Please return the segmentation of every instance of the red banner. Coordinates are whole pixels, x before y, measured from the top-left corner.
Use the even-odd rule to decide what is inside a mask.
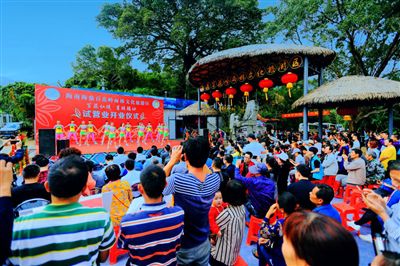
[[[139,122],[143,122],[144,124],[151,123],[154,130],[159,123],[163,123],[164,107],[163,100],[150,97],[141,97],[133,96],[127,93],[115,93],[103,91],[80,89],[61,88],[50,86],[35,85],[35,110],[36,134],[39,129],[54,128],[58,119],[64,127],[74,118],[75,124],[80,125],[82,121],[88,122],[90,120],[99,129],[106,121],[113,122],[117,128],[123,123],[129,122],[133,127],[137,126]]]
[[[303,113],[301,112],[297,112],[299,113],[292,113],[282,114],[282,118],[298,118],[303,117]],[[312,111],[314,112],[308,112],[308,115],[309,117],[318,116],[318,112],[316,111]],[[330,114],[330,111],[328,110],[324,110],[322,113],[323,116],[326,116]]]

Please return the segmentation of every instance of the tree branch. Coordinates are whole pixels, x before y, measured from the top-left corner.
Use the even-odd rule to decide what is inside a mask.
[[[397,32],[388,50],[387,51],[386,55],[380,65],[378,69],[374,74],[375,77],[379,77],[386,67],[388,63],[398,48],[400,43],[400,32]]]

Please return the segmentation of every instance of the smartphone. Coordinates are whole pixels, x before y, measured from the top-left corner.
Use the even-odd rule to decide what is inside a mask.
[[[9,142],[13,145],[18,143],[20,141],[18,140],[12,140]]]

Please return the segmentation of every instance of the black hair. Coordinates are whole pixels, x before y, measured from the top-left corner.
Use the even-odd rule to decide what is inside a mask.
[[[248,151],[244,153],[250,155],[250,159],[252,159],[253,155],[253,153],[249,151]]]
[[[210,149],[209,144],[206,138],[202,137],[195,137],[197,138],[192,138],[186,141],[184,145],[184,153],[186,154],[186,158],[190,165],[196,168],[200,168],[204,166],[208,158],[209,153]]]
[[[120,179],[121,171],[119,166],[115,164],[113,164],[108,166],[107,166],[105,170],[105,173],[108,179],[108,180],[112,181],[116,181],[116,180]]]
[[[400,170],[400,160],[392,160],[388,162],[388,165],[387,172],[389,172],[393,170]]]
[[[334,192],[331,186],[324,184],[318,184],[315,186],[319,189],[316,195],[318,199],[322,199],[323,201],[323,205],[329,204],[332,200],[334,196]]]
[[[70,148],[65,148],[60,151],[58,155],[59,159],[64,158],[68,156],[74,155],[81,156],[82,154],[82,152],[78,149],[74,147],[68,147]]]
[[[48,159],[43,155],[39,155],[41,154],[34,156],[32,159],[33,162],[40,167],[44,167],[48,165],[49,163],[49,159]]]
[[[218,169],[221,169],[223,165],[223,160],[221,158],[217,157],[215,159],[214,157],[213,163],[214,167]]]
[[[87,167],[89,173],[91,173],[93,170],[94,166],[94,162],[90,160],[86,160],[85,163]]]
[[[117,148],[117,153],[119,154],[123,154],[124,152],[124,148],[121,146]]]
[[[301,175],[301,176],[309,178],[311,173],[311,171],[309,167],[304,164],[301,164],[297,166],[296,169]]]
[[[114,155],[108,154],[105,156],[105,160],[109,161],[113,160],[114,157],[112,156]]]
[[[223,201],[233,206],[240,206],[244,204],[247,201],[246,188],[243,184],[243,183],[237,180],[233,179],[233,180],[228,181],[225,187],[222,191],[222,193]]]
[[[166,185],[166,177],[165,173],[162,168],[156,165],[150,165],[147,167],[141,172],[140,177],[140,182],[142,186],[148,197],[155,199],[160,197]]]
[[[311,147],[310,146],[309,151],[313,153],[314,155],[318,153],[318,149],[315,147]]]
[[[135,161],[131,159],[127,159],[125,162],[125,168],[129,171],[135,170],[134,169],[135,165]]]
[[[169,146],[168,143],[165,147],[165,149],[168,153],[171,149],[170,144]]]
[[[326,144],[325,147],[328,147],[330,151],[333,151],[333,146],[330,144]]]
[[[50,193],[56,197],[63,198],[69,198],[78,195],[86,185],[88,177],[88,172],[86,163],[83,159],[76,155],[71,155],[57,161],[50,169],[48,177],[48,182],[50,190]]]
[[[40,173],[40,167],[36,164],[28,164],[23,170],[22,174],[24,179],[36,178]]]
[[[219,156],[224,157],[225,153],[225,151],[220,151],[218,152]]]
[[[230,165],[233,161],[233,159],[232,155],[228,155],[230,154],[224,156],[226,157],[224,158]]]
[[[137,153],[142,153],[143,151],[143,147],[139,146],[138,148],[137,146]]]
[[[157,148],[153,148],[150,150],[150,154],[153,156],[157,156],[158,155],[158,151]]]
[[[355,148],[351,150],[354,152],[360,157],[363,155],[362,151],[359,149]]]
[[[137,156],[136,153],[132,152],[130,152],[127,156],[129,159],[134,160],[135,160]]]
[[[288,215],[294,212],[296,208],[297,202],[296,198],[292,193],[288,192],[283,192],[278,198],[278,202],[279,208],[283,209],[285,212]]]

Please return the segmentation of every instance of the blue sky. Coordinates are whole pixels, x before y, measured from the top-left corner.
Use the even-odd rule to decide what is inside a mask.
[[[58,80],[63,85],[65,80],[72,76],[72,69],[71,65],[74,61],[77,53],[83,46],[89,44],[95,47],[103,45],[115,47],[121,45],[120,41],[113,39],[112,35],[103,28],[99,28],[96,18],[105,3],[122,2],[113,0],[27,0],[0,0],[0,85],[4,85],[10,82],[17,81],[46,83],[50,85],[57,85]],[[140,70],[146,70],[146,65],[134,59],[133,66]],[[276,1],[260,0],[260,6],[272,5]]]

